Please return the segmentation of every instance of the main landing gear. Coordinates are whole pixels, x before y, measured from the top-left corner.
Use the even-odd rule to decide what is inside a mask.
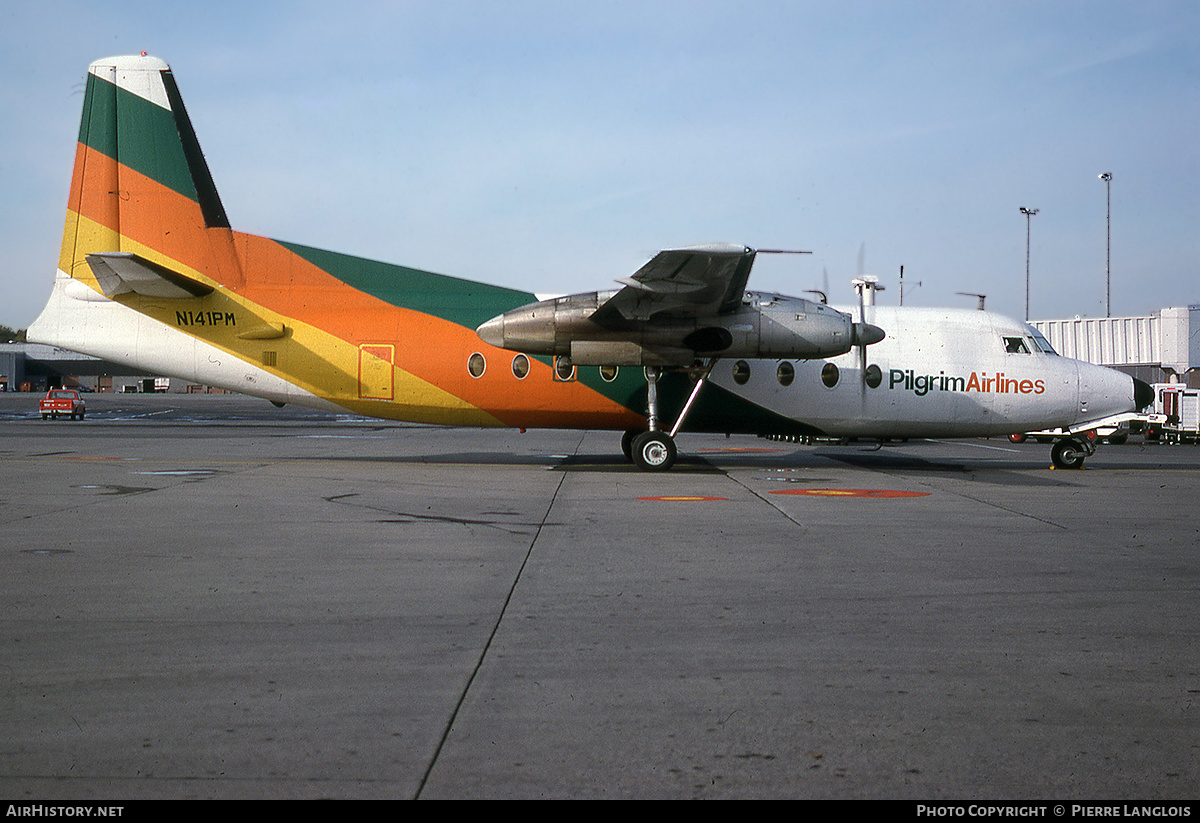
[[[687,401],[669,432],[662,431],[659,426],[658,381],[662,372],[661,367],[647,367],[645,371],[647,382],[648,431],[628,430],[622,436],[622,452],[639,468],[646,471],[666,471],[673,466],[678,456],[674,439],[710,374],[715,360],[689,370],[696,382]]]
[[[635,436],[632,440],[629,457],[640,469],[648,471],[666,471],[674,465],[677,457],[677,450],[673,438],[667,433],[660,431],[647,431],[643,432],[635,432]]]

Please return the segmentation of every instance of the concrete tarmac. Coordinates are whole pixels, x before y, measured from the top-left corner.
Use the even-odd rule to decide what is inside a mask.
[[[628,798],[1189,799],[1200,793],[1200,525],[1200,448],[1129,443],[1101,448],[1082,471],[1051,471],[1048,445],[997,440],[805,447],[748,438],[681,434],[681,463],[667,475],[641,473],[622,460],[617,433],[438,429],[286,408],[235,396],[90,396],[86,421],[40,421],[34,395],[0,395],[0,795],[7,799],[270,798]]]

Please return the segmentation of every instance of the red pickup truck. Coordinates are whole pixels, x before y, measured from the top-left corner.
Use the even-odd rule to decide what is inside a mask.
[[[60,415],[69,415],[72,420],[84,418],[86,407],[84,400],[80,397],[79,392],[73,389],[51,389],[39,403],[39,410],[43,419],[56,418]]]

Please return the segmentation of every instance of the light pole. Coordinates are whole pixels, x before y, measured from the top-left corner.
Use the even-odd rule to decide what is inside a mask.
[[[1106,183],[1106,317],[1111,317],[1111,268],[1110,264],[1111,256],[1111,188],[1112,173],[1105,172],[1097,176]]]
[[[1025,299],[1025,319],[1027,323],[1029,319],[1030,266],[1030,243],[1031,221],[1032,216],[1037,214],[1039,209],[1030,209],[1023,206],[1019,208],[1020,212],[1026,216],[1027,220],[1027,243],[1026,266]]]

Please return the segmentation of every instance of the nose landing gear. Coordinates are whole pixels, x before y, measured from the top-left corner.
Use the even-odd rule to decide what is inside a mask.
[[[1051,457],[1053,466],[1058,469],[1081,469],[1086,458],[1095,452],[1095,443],[1085,435],[1078,437],[1068,437],[1058,440],[1052,448]]]

